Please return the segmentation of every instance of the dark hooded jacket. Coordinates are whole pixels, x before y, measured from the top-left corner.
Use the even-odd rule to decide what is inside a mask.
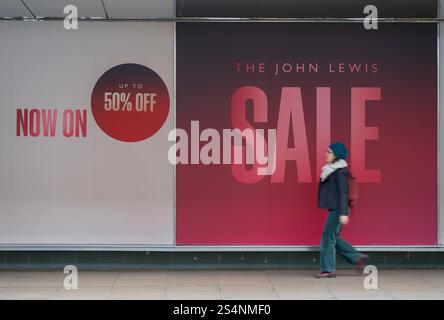
[[[332,209],[338,209],[340,216],[349,214],[348,205],[349,200],[348,191],[348,179],[349,171],[347,167],[343,167],[336,170],[327,177],[324,181],[320,181],[318,195],[318,204],[319,208]]]

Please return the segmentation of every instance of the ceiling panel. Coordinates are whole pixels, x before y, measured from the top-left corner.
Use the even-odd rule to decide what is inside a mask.
[[[159,17],[174,17],[175,13],[174,10],[174,6],[175,0],[107,0],[103,0],[107,11],[110,18],[136,18]]]
[[[105,8],[109,17],[123,19],[127,18],[174,17],[177,13],[177,17],[283,17],[364,17],[362,10],[369,0],[23,0],[26,6],[19,0],[0,0],[0,17],[32,17],[30,10],[38,17],[64,17],[63,8],[70,3],[78,7],[80,17],[106,17]],[[372,0],[372,4],[378,7],[380,17],[437,17],[437,0]]]
[[[20,0],[1,0],[0,3],[0,17],[32,17],[32,15],[26,7],[22,4]]]
[[[67,5],[75,5],[78,9],[79,17],[106,17],[105,11],[100,0],[24,0],[24,1],[33,13],[38,17],[64,17],[63,9]]]

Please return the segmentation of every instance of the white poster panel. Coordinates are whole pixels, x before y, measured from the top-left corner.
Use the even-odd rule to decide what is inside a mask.
[[[0,25],[0,245],[124,245],[172,245],[174,241],[174,212],[173,208],[174,180],[173,166],[168,162],[168,133],[173,127],[173,24],[166,22],[95,22],[80,22],[77,30],[65,30],[62,21],[40,22],[4,22]]]

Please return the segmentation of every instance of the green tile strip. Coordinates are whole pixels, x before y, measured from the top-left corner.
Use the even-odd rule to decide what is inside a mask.
[[[311,269],[315,270],[319,268],[319,252],[315,251],[309,252],[122,252],[96,251],[92,252],[84,251],[48,251],[44,252],[32,251],[20,251],[14,252],[6,251],[0,252],[0,270],[61,270],[68,265],[76,265],[79,269],[90,270],[131,270],[154,269]],[[444,268],[444,252],[371,252],[369,264],[373,264],[379,268]],[[354,268],[340,257],[337,258],[338,268]]]

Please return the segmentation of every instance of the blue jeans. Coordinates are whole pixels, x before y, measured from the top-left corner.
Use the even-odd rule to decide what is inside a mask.
[[[356,264],[360,260],[361,255],[354,247],[344,240],[340,238],[341,225],[339,221],[339,210],[335,209],[329,209],[329,214],[325,224],[320,247],[320,268],[321,272],[336,272],[336,251],[347,261],[352,264]]]

